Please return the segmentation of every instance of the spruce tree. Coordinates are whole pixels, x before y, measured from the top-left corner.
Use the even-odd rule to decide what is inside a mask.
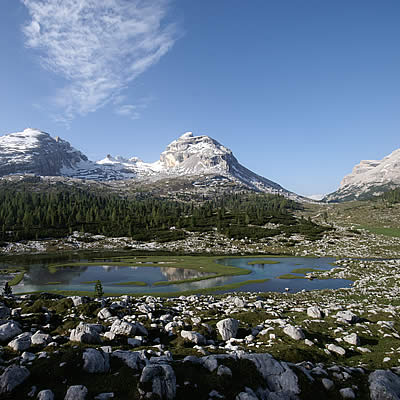
[[[104,295],[104,293],[101,281],[99,280],[98,279],[95,285],[94,294],[95,299],[96,298],[102,298]]]

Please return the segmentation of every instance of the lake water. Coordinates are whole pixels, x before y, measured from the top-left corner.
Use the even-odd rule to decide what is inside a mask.
[[[333,268],[334,258],[312,258],[294,257],[264,258],[244,257],[242,258],[225,258],[217,260],[219,264],[239,267],[252,271],[246,275],[232,276],[211,278],[196,282],[187,282],[179,284],[171,284],[167,286],[154,286],[155,282],[166,281],[170,282],[203,277],[209,274],[194,270],[161,266],[134,267],[130,266],[109,266],[105,261],[103,266],[79,266],[79,262],[74,266],[49,269],[47,263],[33,263],[24,266],[26,272],[21,283],[13,287],[13,293],[19,293],[35,291],[70,290],[88,291],[93,292],[94,288],[94,281],[100,280],[105,293],[158,293],[186,291],[211,288],[251,280],[270,279],[268,282],[248,284],[232,291],[275,291],[282,292],[288,287],[292,293],[302,290],[333,289],[351,286],[351,281],[340,279],[315,280],[301,279],[277,279],[278,276],[289,273],[295,269],[302,268],[312,268],[327,270]],[[147,286],[117,285],[120,283],[134,281],[144,282]],[[0,286],[3,287],[7,277],[0,275]],[[263,260],[277,261],[277,264],[262,264]],[[252,261],[260,261],[260,264],[248,265]],[[2,263],[0,268],[6,268],[7,264]],[[219,293],[224,293],[223,287]]]

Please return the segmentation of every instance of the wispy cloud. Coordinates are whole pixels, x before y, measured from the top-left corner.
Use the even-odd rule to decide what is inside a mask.
[[[178,29],[175,23],[166,22],[170,1],[165,0],[21,0],[29,11],[31,19],[23,28],[27,46],[38,50],[43,67],[63,77],[67,82],[55,95],[55,104],[64,111],[60,119],[70,120],[77,115],[84,115],[97,110],[106,104],[122,97],[121,93],[133,79],[153,65],[172,47],[178,36]],[[127,104],[118,106],[119,115],[135,116],[135,105]]]

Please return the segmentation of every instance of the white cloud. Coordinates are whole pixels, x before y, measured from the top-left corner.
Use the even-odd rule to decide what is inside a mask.
[[[137,106],[129,104],[125,104],[127,105],[123,105],[115,109],[115,113],[121,116],[125,116],[130,118],[134,120],[140,118],[140,114]]]
[[[55,95],[55,104],[64,111],[61,119],[70,120],[76,116],[93,112],[110,102],[123,98],[122,92],[133,79],[153,65],[172,47],[178,36],[178,27],[172,23],[164,23],[169,9],[170,0],[21,0],[30,13],[31,20],[23,28],[27,46],[36,49],[40,52],[42,66],[66,79],[66,84]],[[127,105],[118,107],[119,115],[135,115],[134,105]]]

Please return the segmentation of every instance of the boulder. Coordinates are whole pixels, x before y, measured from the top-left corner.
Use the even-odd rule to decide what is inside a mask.
[[[322,383],[325,389],[328,391],[332,390],[334,387],[334,382],[331,380],[327,378],[323,378],[322,381]]]
[[[70,340],[73,341],[89,344],[97,344],[101,343],[101,339],[98,331],[93,324],[88,324],[81,322],[76,328],[71,331],[70,336]]]
[[[356,333],[351,333],[351,334],[344,336],[343,339],[345,342],[353,345],[358,346],[360,345],[360,339]]]
[[[84,364],[83,366],[83,370],[89,373],[104,373],[108,372],[110,367],[109,360],[109,354],[103,352],[92,348],[84,350],[83,357]]]
[[[160,399],[171,400],[175,399],[176,395],[176,377],[174,372],[171,366],[166,364],[165,365],[161,364],[153,365],[150,364],[145,367],[142,372],[140,379],[139,385],[139,389],[143,391]]]
[[[342,388],[344,389],[340,389],[339,392],[342,398],[347,400],[355,399],[356,397],[356,396],[352,388]]]
[[[7,342],[16,336],[22,333],[22,331],[17,323],[13,321],[10,321],[6,323],[1,325],[0,326],[0,342]]]
[[[225,341],[236,337],[239,326],[239,321],[235,319],[231,318],[227,318],[218,322],[216,325],[219,332],[223,340]]]
[[[352,324],[360,321],[360,318],[355,314],[350,311],[346,310],[347,311],[340,311],[336,314],[336,318],[350,324]]]
[[[123,350],[117,350],[113,352],[112,352],[111,356],[114,357],[118,358],[123,361],[126,365],[136,371],[140,370],[146,365],[147,361],[147,359],[143,352],[137,351],[136,352]]]
[[[400,377],[389,370],[376,370],[370,374],[368,380],[369,384],[370,396],[371,400],[400,400]]]
[[[257,369],[267,384],[269,390],[278,394],[284,398],[288,399],[300,393],[300,389],[297,376],[289,367],[286,362],[279,362],[267,353],[261,354],[245,354],[240,356],[240,358],[248,360],[254,363]]]
[[[315,306],[312,306],[307,308],[307,315],[311,318],[317,319],[321,319],[323,318],[323,314],[319,307]]]
[[[32,345],[46,345],[52,341],[52,337],[48,334],[43,333],[43,332],[38,331],[32,335],[31,340]]]
[[[85,386],[81,385],[75,385],[69,387],[65,396],[64,400],[85,400],[88,394],[88,390]]]
[[[0,378],[0,394],[4,394],[12,392],[15,388],[21,384],[30,376],[30,371],[25,367],[16,365],[12,365],[7,367],[3,373]]]
[[[198,345],[204,345],[206,344],[206,340],[204,336],[194,331],[190,331],[182,330],[181,333],[181,337],[189,341]]]
[[[290,337],[295,340],[300,340],[305,339],[305,336],[301,328],[296,327],[291,325],[287,325],[283,330],[284,333]]]
[[[24,332],[8,343],[8,347],[12,348],[15,351],[24,351],[28,349],[31,345],[31,338],[32,334],[28,332]]]
[[[134,336],[136,332],[137,329],[136,324],[124,321],[117,319],[119,320],[115,320],[111,327],[110,332],[114,333],[115,335],[130,336]]]
[[[11,311],[10,308],[7,307],[3,305],[1,305],[0,308],[0,319],[5,319],[9,316],[11,315]]]
[[[341,347],[334,344],[328,344],[327,347],[328,350],[341,356],[344,356],[346,352],[344,348]]]
[[[112,315],[108,308],[103,308],[98,312],[97,316],[99,319],[104,320],[108,318],[112,317]]]
[[[54,395],[52,391],[48,389],[47,390],[43,390],[39,392],[37,396],[37,400],[54,400]]]

